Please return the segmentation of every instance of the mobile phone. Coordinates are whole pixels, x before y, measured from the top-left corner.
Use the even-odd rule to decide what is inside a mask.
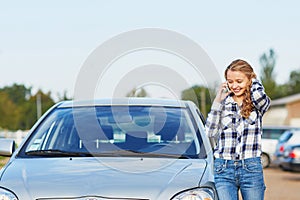
[[[223,89],[223,92],[226,93],[230,92],[230,90],[228,86],[228,85],[227,83],[226,88]]]

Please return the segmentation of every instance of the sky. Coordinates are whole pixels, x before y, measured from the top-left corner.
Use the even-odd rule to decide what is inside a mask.
[[[0,0],[0,87],[8,86],[14,83],[23,84],[28,87],[32,87],[33,91],[40,89],[46,92],[50,91],[54,99],[66,92],[69,97],[75,96],[77,91],[91,86],[88,84],[79,89],[80,78],[93,53],[99,57],[103,56],[94,52],[115,37],[134,30],[153,28],[174,32],[193,41],[202,48],[211,61],[221,77],[225,68],[232,61],[238,58],[246,59],[253,67],[259,77],[261,70],[259,59],[264,53],[268,53],[271,48],[275,51],[277,58],[275,68],[275,79],[279,84],[287,82],[291,71],[300,69],[300,58],[299,54],[300,42],[300,28],[299,24],[300,16],[300,2],[296,0],[277,1],[267,0],[239,1],[235,0],[221,1],[207,1],[196,0],[186,1],[166,0],[162,1],[156,0],[147,1],[135,0],[44,0],[10,1]],[[145,85],[149,84],[125,77],[127,71],[137,71],[133,66],[146,66],[152,64],[153,69],[160,66],[157,76],[162,76],[158,80],[173,73],[165,72],[163,66],[175,66],[177,75],[182,76],[183,82],[189,82],[183,86],[189,86],[201,83],[206,76],[204,72],[194,78],[194,72],[189,68],[192,64],[177,54],[161,51],[157,49],[144,49],[123,54],[111,61],[110,66],[106,71],[109,76],[101,76],[96,73],[91,82],[96,85],[91,91],[114,90],[126,80],[133,83],[138,81],[139,85],[132,84],[128,87]],[[172,88],[159,86],[167,84],[153,81],[157,91],[161,89],[173,93]],[[155,75],[150,73],[150,78],[144,74],[142,78],[155,79]],[[172,74],[175,84],[178,77]],[[127,47],[132,40],[129,40],[125,46]],[[178,45],[175,39],[174,46]],[[172,57],[169,62],[167,57]]]

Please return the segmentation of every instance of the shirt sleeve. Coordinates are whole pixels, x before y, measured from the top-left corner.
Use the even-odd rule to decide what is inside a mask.
[[[213,102],[213,104],[207,118],[205,127],[206,129],[206,133],[208,137],[215,137],[219,132],[221,116],[222,104],[217,102]]]
[[[262,115],[269,109],[270,105],[270,99],[265,92],[264,89],[263,85],[256,79],[252,79],[251,95],[251,99],[255,107],[261,114]]]

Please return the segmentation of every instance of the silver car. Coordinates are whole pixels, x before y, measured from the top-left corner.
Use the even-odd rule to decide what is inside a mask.
[[[107,199],[124,200],[185,200],[189,199],[198,200],[207,200],[218,199],[213,180],[213,155],[208,139],[205,135],[203,118],[197,107],[190,101],[142,98],[130,98],[126,99],[107,99],[77,102],[69,101],[61,102],[52,107],[33,127],[23,142],[11,156],[9,161],[0,172],[0,199],[11,200],[60,200],[64,199],[89,200],[103,200]],[[13,141],[4,141],[0,142],[0,155],[11,155],[13,149]]]

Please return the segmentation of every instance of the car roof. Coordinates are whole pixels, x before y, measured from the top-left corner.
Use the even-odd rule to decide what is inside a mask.
[[[300,130],[296,130],[291,132],[294,133],[292,135],[288,141],[288,144],[300,144]]]
[[[60,108],[73,107],[94,106],[113,106],[111,105],[118,106],[128,106],[126,105],[133,106],[138,106],[136,105],[145,106],[156,106],[173,107],[177,107],[186,108],[190,102],[185,100],[170,99],[148,98],[104,98],[102,99],[85,100],[77,101],[63,101],[58,104],[59,109]]]
[[[293,130],[290,132],[294,134],[292,135],[300,135],[300,130],[298,129],[294,129],[296,130]]]

